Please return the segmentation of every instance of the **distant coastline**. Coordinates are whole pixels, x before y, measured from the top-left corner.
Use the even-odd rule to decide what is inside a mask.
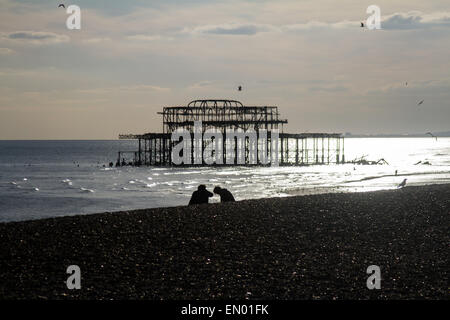
[[[372,138],[370,137],[377,138],[411,138],[426,137],[430,137],[428,134],[424,133],[418,133],[396,134],[362,134],[346,132],[345,135],[344,133],[345,138]],[[450,131],[445,131],[443,132],[431,132],[437,137],[450,137]]]

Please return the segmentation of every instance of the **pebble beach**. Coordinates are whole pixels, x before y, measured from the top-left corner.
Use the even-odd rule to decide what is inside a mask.
[[[0,223],[0,299],[141,299],[162,300],[199,299],[203,300],[230,299],[260,300],[265,299],[299,300],[320,299],[449,299],[449,244],[450,184],[411,187],[396,190],[356,193],[326,194],[240,201],[231,203],[185,206],[71,216],[18,222]],[[66,285],[67,275],[66,270],[69,265],[78,265],[81,270],[81,290],[69,290]],[[381,289],[369,290],[365,284],[369,275],[365,272],[370,265],[378,265],[381,271]]]

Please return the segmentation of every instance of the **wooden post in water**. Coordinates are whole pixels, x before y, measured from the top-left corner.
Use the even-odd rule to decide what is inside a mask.
[[[235,137],[233,138],[234,142],[234,164],[238,164],[238,141],[237,137]]]
[[[167,161],[166,152],[166,141],[165,137],[160,138],[162,139],[163,143],[163,164],[166,165],[166,159]]]
[[[315,163],[317,164],[319,163],[318,152],[318,138],[316,137],[314,137],[314,149]]]
[[[169,138],[168,142],[169,144],[169,165],[172,166],[173,164],[172,157],[172,153],[173,143],[171,139]]]
[[[141,142],[141,138],[139,138],[138,141],[139,146],[138,147],[138,161],[137,165],[140,166],[141,164],[141,155],[142,151]]]
[[[223,164],[226,164],[226,131],[225,127],[223,130],[222,145],[223,145],[222,150],[222,155],[223,161],[222,159]]]
[[[190,143],[191,149],[191,164],[194,164],[194,133],[191,133],[191,145]]]
[[[307,142],[308,138],[306,136],[305,139],[305,161],[306,159],[305,163],[308,164],[308,149]]]
[[[327,140],[328,140],[327,149],[327,162],[329,165],[330,159],[330,137],[328,137]]]
[[[322,144],[322,164],[324,164],[324,137],[322,137],[322,142],[321,140]]]
[[[340,155],[339,153],[340,149],[339,142],[339,138],[337,138],[336,143],[336,163],[339,164],[339,159],[340,161],[339,157]]]
[[[304,140],[306,139],[302,138],[301,140],[302,144],[302,150],[301,163],[304,164]]]
[[[286,162],[288,165],[289,161],[289,137],[287,137],[286,140]]]
[[[345,163],[345,159],[344,144],[345,139],[343,136],[342,139],[342,163]]]

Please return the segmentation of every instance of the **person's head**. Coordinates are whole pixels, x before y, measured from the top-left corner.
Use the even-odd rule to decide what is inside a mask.
[[[204,185],[199,185],[198,187],[198,191],[202,191],[206,190],[206,186]]]
[[[214,193],[218,194],[222,189],[218,186],[216,186],[213,191]]]

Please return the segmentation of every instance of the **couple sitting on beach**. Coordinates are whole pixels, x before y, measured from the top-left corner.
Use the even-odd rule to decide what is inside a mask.
[[[209,199],[209,198],[213,196],[213,193],[212,193],[207,190],[205,185],[198,185],[198,190],[193,192],[189,205],[197,204],[208,203]],[[216,186],[213,191],[214,193],[219,195],[221,199],[221,202],[225,202],[236,201],[231,193],[231,192],[226,189]]]

